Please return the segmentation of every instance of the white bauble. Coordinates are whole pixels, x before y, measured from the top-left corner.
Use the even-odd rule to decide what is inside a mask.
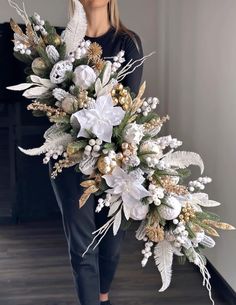
[[[161,204],[158,208],[159,215],[164,219],[167,220],[172,220],[178,217],[181,211],[181,203],[175,198],[170,196],[166,198],[164,204]]]
[[[68,60],[63,60],[58,62],[54,65],[50,74],[50,79],[53,84],[59,84],[65,81],[66,77],[66,73],[72,71],[73,69],[73,64]]]
[[[161,148],[159,144],[158,143],[152,140],[148,140],[144,142],[140,145],[140,152],[141,154],[145,154],[145,158],[146,157],[150,155],[151,156],[155,155],[155,159],[156,158],[158,159],[162,157],[163,153]]]

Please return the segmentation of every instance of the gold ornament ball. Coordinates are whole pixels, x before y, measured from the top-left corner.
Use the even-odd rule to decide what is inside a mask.
[[[104,161],[104,156],[102,156],[98,159],[97,166],[99,171],[103,174],[110,174],[115,167],[114,165],[113,167],[109,165],[109,167]]]
[[[125,97],[126,95],[127,97],[128,91],[125,89],[124,89],[121,91],[121,95]]]
[[[44,37],[44,42],[47,44],[53,44],[55,46],[59,46],[61,43],[61,39],[59,35],[52,36],[54,37],[52,38],[47,35],[47,36]]]
[[[34,73],[39,76],[43,76],[46,68],[46,64],[42,58],[41,57],[37,57],[39,58],[34,59],[32,63],[31,67]]]
[[[113,104],[116,105],[120,102],[119,101],[118,98],[113,98]]]
[[[128,111],[129,110],[129,106],[130,105],[126,104],[122,106],[123,110]]]
[[[114,97],[116,94],[116,90],[114,88],[111,92],[111,95]]]
[[[121,91],[122,89],[123,91],[123,87],[124,88],[122,84],[118,84],[117,86],[117,90]]]

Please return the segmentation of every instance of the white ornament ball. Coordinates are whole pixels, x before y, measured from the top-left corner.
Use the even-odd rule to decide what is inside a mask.
[[[158,208],[159,215],[164,219],[167,220],[172,220],[176,218],[177,218],[181,211],[181,203],[175,198],[170,196],[165,199],[165,203],[160,205]]]

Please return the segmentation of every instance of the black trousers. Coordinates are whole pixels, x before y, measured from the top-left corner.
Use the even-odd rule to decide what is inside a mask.
[[[126,231],[122,229],[119,230],[116,236],[114,236],[111,227],[98,246],[94,250],[92,245],[87,253],[82,258],[82,255],[92,240],[94,236],[92,232],[101,226],[108,220],[107,215],[109,208],[105,206],[98,214],[95,210],[97,203],[96,197],[93,194],[82,208],[78,208],[78,202],[83,190],[80,184],[82,177],[81,173],[76,173],[74,167],[66,168],[54,179],[50,178],[53,189],[61,212],[63,225],[68,247],[68,251],[76,292],[81,305],[100,305],[99,297],[99,293],[105,293],[109,291],[119,260],[122,243]],[[50,160],[49,165],[49,176],[52,170],[52,163]]]

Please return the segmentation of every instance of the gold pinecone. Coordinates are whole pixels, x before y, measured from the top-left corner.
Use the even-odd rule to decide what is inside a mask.
[[[87,52],[88,56],[88,59],[94,62],[94,63],[100,59],[102,54],[102,47],[97,43],[95,42],[91,44],[90,45]]]
[[[154,242],[159,242],[163,240],[164,240],[164,231],[163,226],[162,228],[159,224],[156,226],[147,226],[146,229],[146,234],[149,239],[150,240]]]

